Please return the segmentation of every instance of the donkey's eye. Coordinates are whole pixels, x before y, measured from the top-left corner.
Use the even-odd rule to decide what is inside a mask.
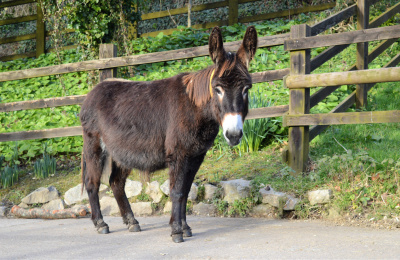
[[[218,85],[215,89],[216,93],[220,96],[222,97],[224,92],[222,88],[219,86]]]
[[[248,94],[248,90],[251,88],[249,86],[245,86],[243,89],[242,95],[243,93],[243,97],[246,97]]]

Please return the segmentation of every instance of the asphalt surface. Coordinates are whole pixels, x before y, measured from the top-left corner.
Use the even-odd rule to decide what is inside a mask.
[[[170,237],[169,216],[137,218],[141,225],[142,233],[129,233],[119,217],[105,217],[105,221],[109,224],[111,233],[106,235],[97,234],[89,218],[77,219],[49,220],[35,219],[0,219],[0,259],[290,259],[400,259],[400,230],[381,230],[369,228],[338,226],[312,221],[301,221],[273,220],[249,218],[220,218],[188,216],[188,221],[193,230],[193,237],[186,238],[184,243],[174,244]]]

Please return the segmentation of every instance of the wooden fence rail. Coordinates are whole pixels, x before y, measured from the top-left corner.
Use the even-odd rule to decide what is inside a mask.
[[[337,45],[349,44],[354,43],[359,43],[371,41],[384,40],[400,37],[400,25],[395,25],[382,28],[376,28],[354,31],[337,34],[329,35],[314,36],[300,39],[292,39],[286,40],[284,44],[285,50],[289,51],[307,49],[321,47],[331,46],[332,44]]]
[[[206,28],[211,28],[217,26],[232,25],[239,22],[242,23],[246,23],[288,16],[302,13],[322,11],[328,9],[335,7],[336,3],[335,2],[308,6],[276,12],[257,15],[244,17],[238,17],[239,4],[260,1],[258,0],[227,0],[223,1],[193,6],[191,7],[190,12],[196,12],[225,7],[229,7],[228,19],[219,21],[193,25],[189,26],[195,29]],[[145,14],[142,15],[141,19],[143,21],[165,17],[181,14],[187,14],[189,6],[180,8]],[[162,32],[163,34],[168,35],[177,30],[176,28],[170,28],[172,29],[160,30],[141,34],[140,37],[155,36]],[[133,31],[138,32],[135,27]]]
[[[323,87],[327,87],[339,85],[361,84],[387,82],[400,81],[400,68],[382,68],[380,69],[374,69],[353,71],[343,72],[337,72],[316,74],[300,75],[291,75],[285,78],[285,86],[290,89],[302,88]]]
[[[298,126],[321,125],[330,125],[353,124],[390,123],[400,123],[400,110],[393,110],[391,111],[379,111],[359,112],[337,113],[318,114],[296,115],[290,115],[284,116],[283,125],[286,126]]]
[[[87,71],[99,69],[104,69],[152,63],[165,61],[185,59],[209,55],[208,45],[205,46],[197,47],[174,50],[154,53],[129,56],[103,59],[86,61],[75,63],[64,64],[39,68],[6,72],[0,73],[0,82],[13,80],[17,80],[36,77],[46,76],[76,72]],[[260,37],[259,42],[259,47],[269,47],[278,45],[282,45],[285,39],[288,39],[289,35],[286,34],[272,36]],[[240,47],[241,41],[235,41],[224,44],[224,48],[228,51],[235,51]]]

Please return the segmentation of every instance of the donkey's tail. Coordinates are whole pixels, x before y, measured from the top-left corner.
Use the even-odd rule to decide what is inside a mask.
[[[81,194],[83,194],[83,192],[85,185],[86,168],[86,162],[84,154],[84,152],[82,152],[81,161],[81,177],[82,183]]]

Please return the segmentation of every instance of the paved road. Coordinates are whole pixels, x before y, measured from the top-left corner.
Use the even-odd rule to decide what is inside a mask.
[[[111,233],[107,235],[100,235],[96,233],[89,219],[44,220],[38,219],[0,219],[0,259],[286,259],[290,258],[315,259],[351,258],[356,259],[400,259],[400,230],[389,231],[366,228],[335,226],[313,221],[300,221],[272,220],[248,218],[218,218],[189,216],[188,220],[193,229],[194,236],[186,239],[184,243],[176,244],[172,242],[169,236],[170,230],[167,216],[156,217],[138,218],[143,231],[139,233],[129,233],[123,224],[121,218],[113,217],[105,217],[105,221],[109,224]]]

